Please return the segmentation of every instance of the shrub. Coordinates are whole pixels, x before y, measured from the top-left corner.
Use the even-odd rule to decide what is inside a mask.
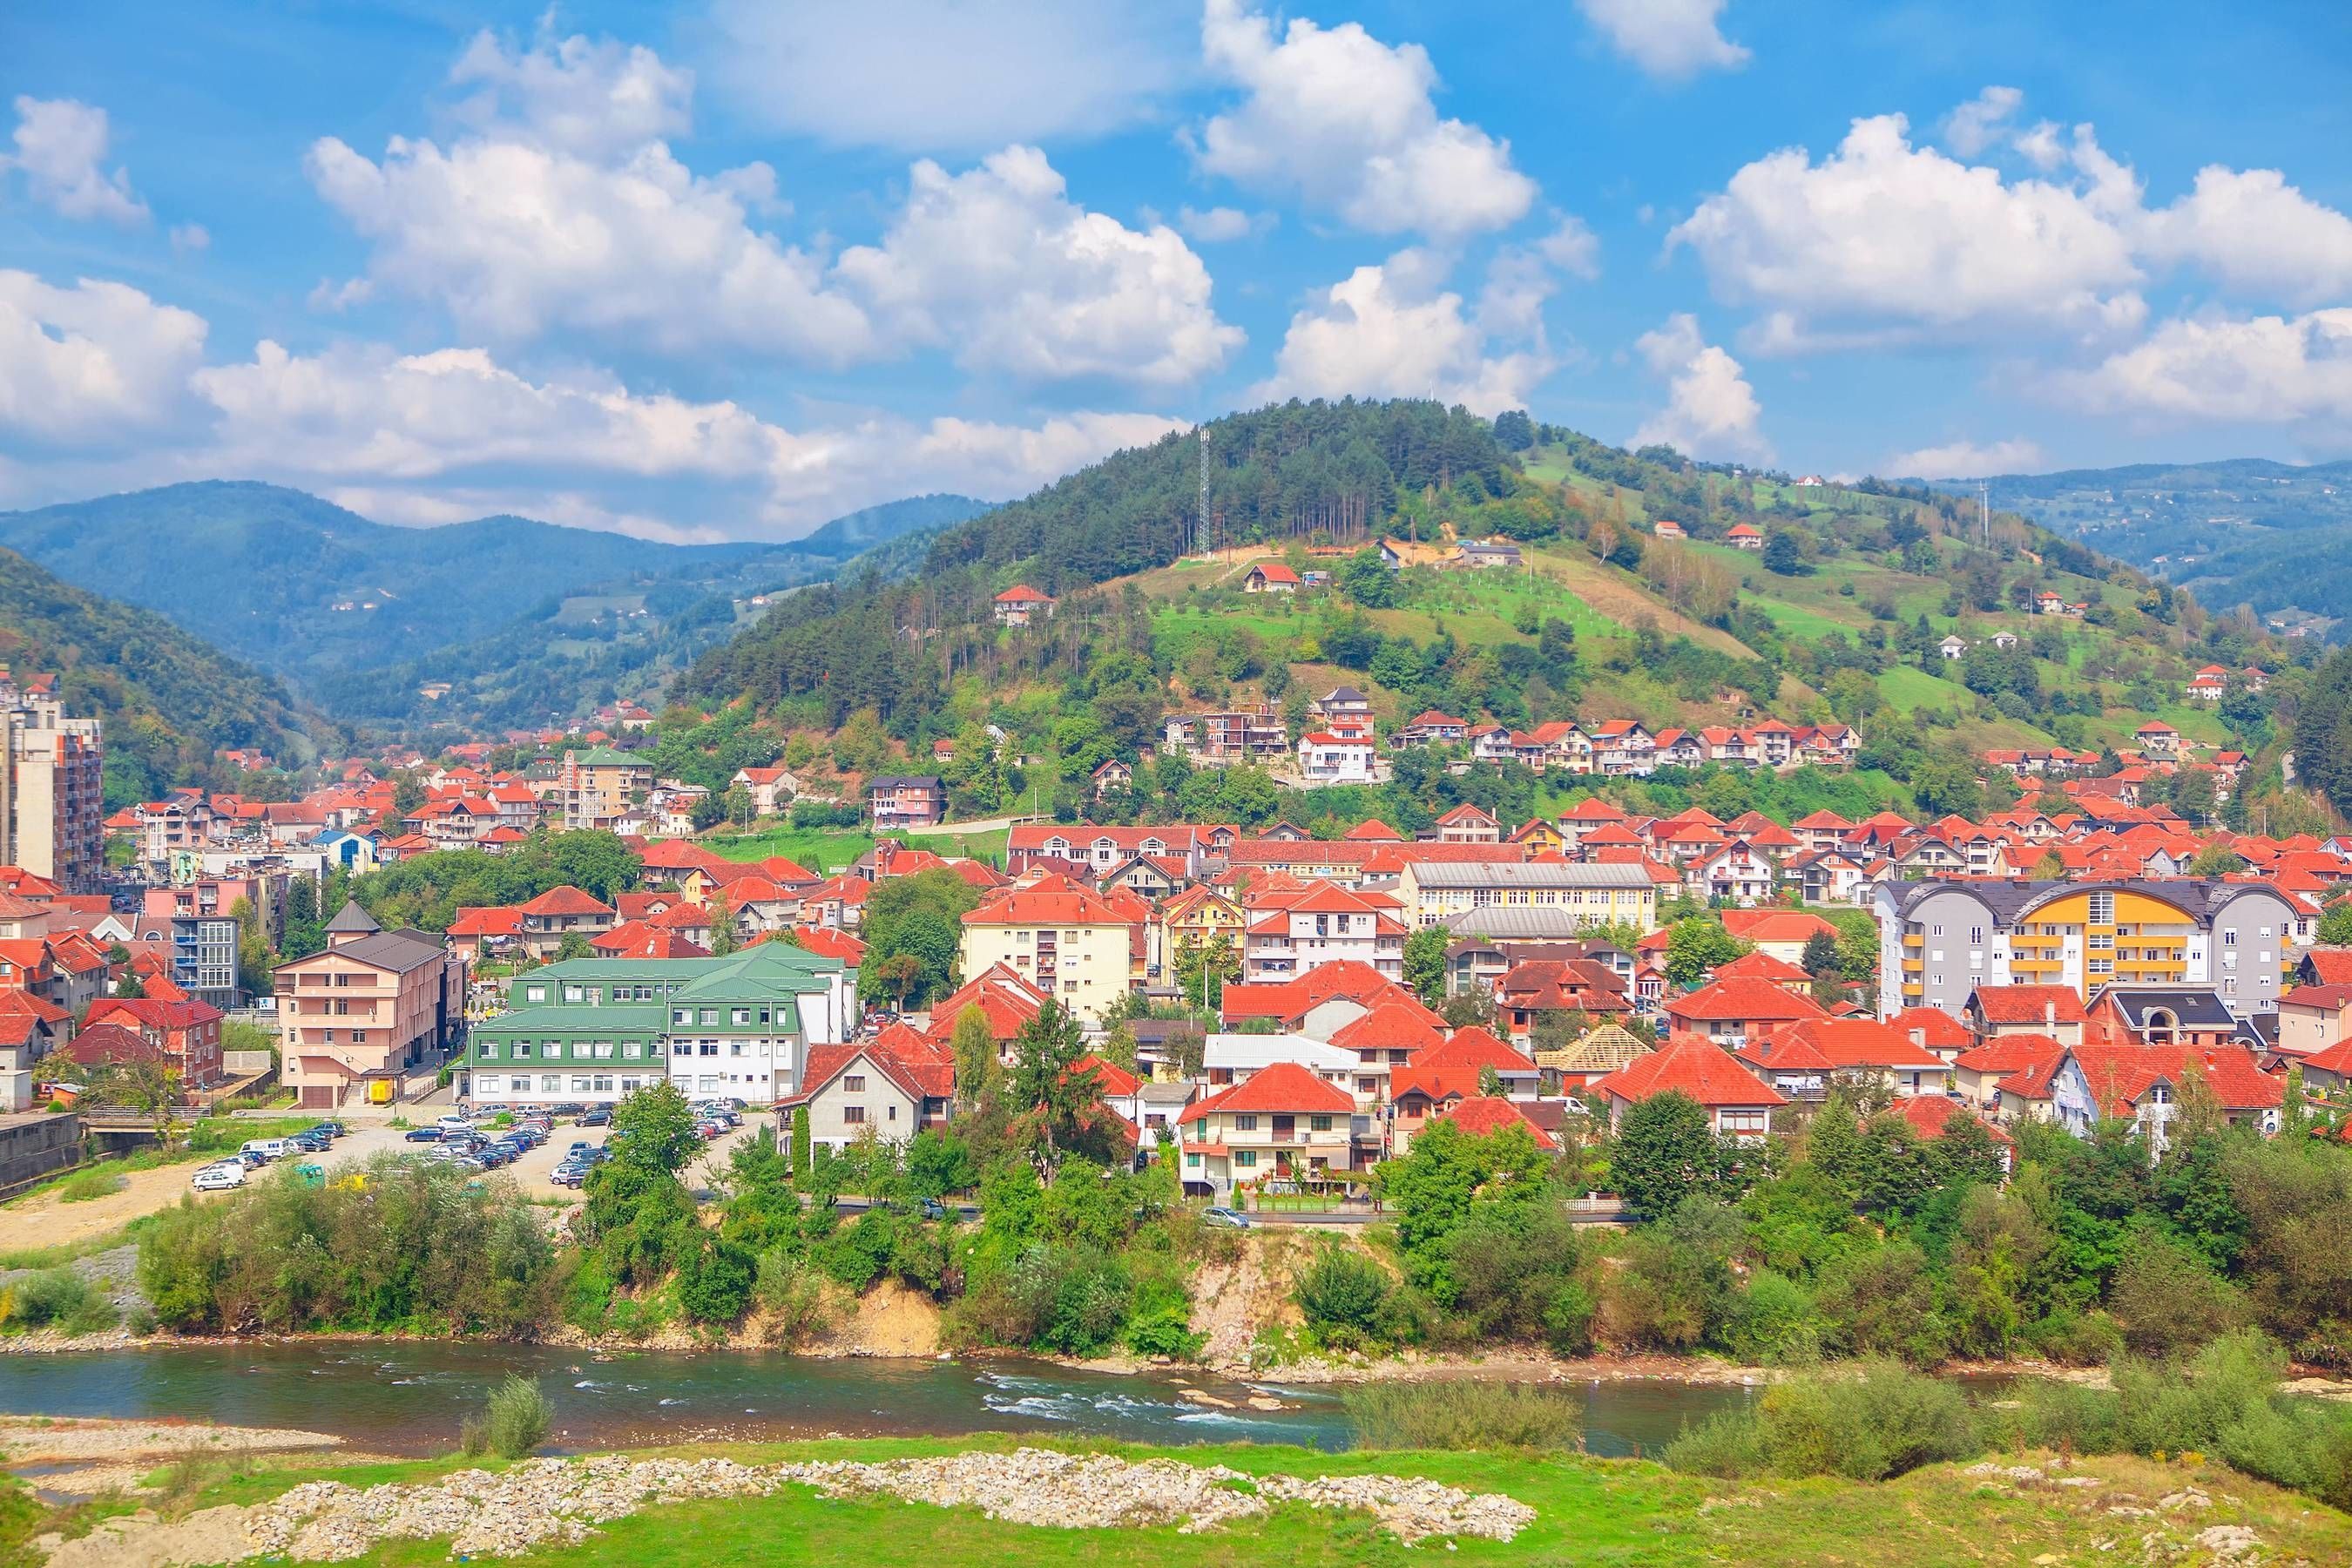
[[[2065,1366],[2090,1366],[2108,1364],[2124,1351],[2124,1336],[2113,1319],[2103,1313],[2060,1307],[2024,1326],[2023,1338],[2033,1352]]]
[[[1966,1458],[1982,1447],[1978,1426],[1965,1396],[1958,1388],[1888,1360],[1875,1359],[1780,1383],[1766,1392],[1752,1411],[1720,1415],[1668,1447],[1667,1464],[1705,1473],[1736,1475],[1761,1469],[1785,1477],[1834,1475],[1859,1480],[1883,1479],[1938,1461]]]
[[[2242,1323],[2245,1317],[2243,1298],[2188,1249],[2157,1234],[2143,1232],[2133,1236],[2116,1267],[2108,1305],[2121,1323],[2124,1342],[2135,1355],[2172,1360],[2206,1344]]]
[[[1593,1345],[1592,1328],[1598,1307],[1593,1295],[1578,1282],[1571,1279],[1559,1284],[1544,1313],[1545,1336],[1549,1348],[1562,1355],[1582,1355],[1590,1352]]]
[[[470,1457],[490,1452],[507,1459],[521,1458],[535,1450],[545,1439],[551,1426],[552,1408],[537,1382],[512,1373],[491,1394],[480,1416],[467,1418],[461,1430],[462,1451]]]
[[[1373,1259],[1334,1237],[1323,1237],[1313,1260],[1298,1276],[1293,1293],[1308,1323],[1327,1343],[1345,1347],[1357,1346],[1375,1337],[1391,1289],[1388,1276]]]
[[[678,1297],[681,1307],[696,1321],[706,1324],[730,1324],[740,1319],[751,1299],[756,1262],[754,1256],[740,1245],[710,1237],[702,1247],[687,1254],[678,1277]]]
[[[1580,1410],[1573,1401],[1560,1393],[1524,1384],[1450,1381],[1416,1384],[1372,1384],[1349,1388],[1342,1396],[1360,1447],[1391,1449],[1556,1449],[1569,1445],[1580,1428]]]
[[[1819,1337],[1811,1320],[1814,1310],[1812,1300],[1801,1285],[1769,1268],[1754,1269],[1744,1289],[1732,1294],[1727,1302],[1721,1334],[1722,1342],[1735,1356],[1769,1365],[1818,1360]]]
[[[1947,1357],[1950,1337],[1937,1310],[1935,1284],[1921,1249],[1909,1242],[1895,1242],[1871,1250],[1848,1254],[1823,1268],[1814,1300],[1830,1348],[1842,1353],[1864,1356],[1895,1356],[1918,1366],[1935,1366]]]
[[[788,1346],[829,1329],[832,1321],[820,1276],[779,1247],[759,1255],[752,1291],[753,1298],[769,1317],[767,1333],[772,1342]]]
[[[19,1279],[0,1291],[0,1324],[16,1329],[55,1328],[64,1333],[75,1335],[98,1332],[116,1325],[121,1316],[110,1297],[69,1267],[47,1269]]]

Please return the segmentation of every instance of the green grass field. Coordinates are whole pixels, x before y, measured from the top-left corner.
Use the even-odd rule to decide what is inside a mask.
[[[780,828],[751,835],[710,837],[702,841],[713,852],[729,860],[750,861],[781,856],[811,871],[825,876],[845,870],[873,847],[877,840],[872,834],[858,831]],[[904,835],[905,843],[945,856],[979,858],[999,866],[1004,862],[1008,835],[1003,829],[984,832]]]
[[[882,1497],[832,1500],[789,1483],[772,1497],[663,1504],[605,1524],[584,1543],[541,1550],[517,1562],[683,1568],[781,1561],[893,1568],[1013,1563],[1030,1568],[1399,1567],[1416,1561],[1672,1568],[1696,1564],[1852,1565],[1900,1563],[1910,1568],[1968,1564],[2098,1562],[2119,1538],[2131,1543],[2130,1561],[2209,1562],[2189,1546],[2198,1531],[2221,1523],[2251,1527],[2267,1562],[2343,1562],[2352,1555],[2352,1518],[2214,1466],[2102,1458],[2080,1465],[2096,1486],[2015,1488],[1942,1464],[1878,1485],[1827,1480],[1731,1483],[1672,1474],[1651,1463],[1590,1459],[1573,1454],[1365,1452],[1333,1455],[1250,1444],[1174,1448],[985,1436],[766,1445],[698,1445],[667,1451],[684,1458],[723,1455],[753,1463],[809,1458],[880,1460],[1028,1446],[1222,1465],[1247,1475],[1399,1474],[1511,1497],[1536,1510],[1537,1521],[1511,1542],[1430,1540],[1410,1549],[1361,1516],[1283,1504],[1268,1516],[1190,1535],[1174,1529],[1063,1530],[994,1522],[974,1508],[948,1509]],[[149,1484],[168,1487],[165,1514],[264,1500],[300,1480],[332,1479],[358,1486],[428,1481],[466,1465],[456,1458],[307,1470],[256,1460],[157,1472]],[[2148,1505],[2190,1482],[2210,1495],[2210,1506],[2119,1521],[2105,1510],[2127,1498]],[[378,1564],[436,1564],[449,1560],[446,1542],[402,1542],[357,1560]],[[21,1507],[11,1510],[8,1533],[24,1540],[53,1521]],[[80,1527],[125,1505],[103,1500],[79,1511]]]

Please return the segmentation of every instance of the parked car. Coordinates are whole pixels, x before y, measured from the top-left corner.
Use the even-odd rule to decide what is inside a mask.
[[[442,1138],[441,1129],[435,1126],[423,1126],[410,1129],[404,1135],[404,1141],[411,1142],[439,1142]]]
[[[583,1186],[590,1166],[587,1163],[567,1161],[560,1164],[551,1172],[549,1179],[554,1184],[574,1188]]]
[[[1251,1223],[1247,1216],[1236,1209],[1221,1205],[1209,1207],[1202,1215],[1203,1225],[1213,1227],[1242,1229],[1250,1228]]]
[[[471,1131],[474,1124],[468,1116],[449,1113],[439,1118],[436,1124],[446,1133],[456,1131]]]
[[[949,1216],[949,1210],[938,1198],[924,1197],[919,1200],[919,1211],[922,1217],[928,1220],[946,1220]]]
[[[241,1187],[247,1182],[247,1171],[242,1162],[226,1162],[204,1167],[195,1172],[191,1185],[197,1191],[228,1190]]]
[[[612,1110],[607,1107],[598,1107],[583,1110],[577,1119],[577,1124],[583,1127],[609,1125],[612,1120]]]
[[[322,1120],[308,1131],[324,1135],[331,1141],[348,1135],[349,1130],[345,1124],[334,1120]]]
[[[331,1140],[325,1134],[312,1129],[299,1131],[290,1135],[288,1141],[305,1151],[312,1152],[325,1152],[331,1147]]]
[[[278,1138],[247,1141],[240,1152],[259,1154],[265,1162],[273,1162],[285,1158],[297,1148],[289,1139]]]

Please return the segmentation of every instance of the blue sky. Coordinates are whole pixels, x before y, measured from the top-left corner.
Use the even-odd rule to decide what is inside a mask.
[[[931,0],[682,6],[85,4],[0,16],[0,505],[32,504],[186,478],[253,477],[301,486],[387,521],[430,524],[500,510],[667,538],[790,537],[852,507],[935,489],[1010,497],[1118,447],[1269,396],[1426,395],[1793,471],[1956,474],[2254,454],[2303,461],[2352,455],[2352,18],[2341,4],[2240,5],[2227,23],[2178,3],[1817,5],[1799,0],[1559,0],[1544,6],[1043,1],[1008,9]]]

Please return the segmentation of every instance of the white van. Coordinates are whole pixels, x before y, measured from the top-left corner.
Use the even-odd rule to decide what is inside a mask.
[[[248,1141],[241,1146],[241,1153],[257,1154],[266,1161],[273,1163],[287,1158],[299,1148],[289,1140],[278,1138]]]
[[[243,1186],[247,1179],[245,1168],[240,1162],[207,1166],[198,1171],[193,1180],[194,1188],[198,1191],[229,1190]]]

